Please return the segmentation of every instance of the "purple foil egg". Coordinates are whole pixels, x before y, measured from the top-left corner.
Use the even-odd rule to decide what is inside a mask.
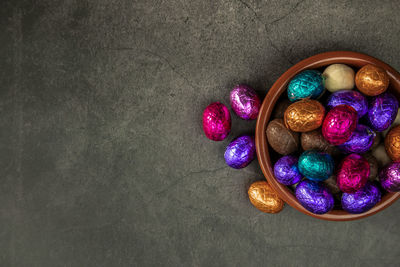
[[[219,102],[214,102],[206,107],[203,113],[203,129],[206,137],[214,141],[221,141],[225,139],[228,135],[231,129],[231,117],[228,108],[223,104]]]
[[[377,134],[368,127],[364,125],[358,124],[350,139],[343,144],[338,146],[339,149],[344,153],[364,153],[368,151],[371,147],[374,142],[376,135]]]
[[[254,89],[246,85],[237,85],[230,93],[230,103],[233,110],[240,118],[247,120],[252,120],[257,118],[259,111],[261,103],[260,99]]]
[[[306,179],[298,184],[295,190],[296,199],[297,198],[301,205],[309,211],[316,214],[323,214],[329,212],[334,206],[334,197],[326,186],[322,183],[309,180]]]
[[[360,118],[365,115],[368,111],[368,102],[365,96],[364,96],[360,93],[358,91],[350,90],[341,90],[336,92],[335,92],[330,95],[327,101],[327,108],[330,109],[339,105],[348,105],[352,107],[356,110],[358,117],[359,118]]]
[[[289,156],[284,156],[282,157],[275,163],[274,168],[274,175],[278,182],[279,182],[285,185],[292,185],[298,183],[302,178],[302,176],[299,170],[297,165],[298,161],[298,158],[294,156],[288,155]]]
[[[369,210],[373,207],[380,201],[381,197],[381,193],[378,187],[372,183],[368,182],[364,187],[357,191],[353,193],[343,193],[341,201],[342,205],[342,208],[346,211],[350,213],[357,214],[365,212]]]
[[[255,144],[254,137],[246,135],[238,137],[231,142],[227,147],[224,156],[226,163],[231,167],[237,169],[243,168],[247,166],[255,157],[256,153],[256,148]]]
[[[380,171],[379,175],[379,179],[381,184],[384,189],[390,192],[396,192],[400,191],[400,162],[392,162],[387,165]]]
[[[369,125],[373,130],[378,131],[383,131],[387,129],[394,121],[398,111],[398,105],[399,107],[398,100],[392,94],[388,93],[384,93],[379,95],[372,98],[369,104],[369,109],[367,115],[367,120]]]

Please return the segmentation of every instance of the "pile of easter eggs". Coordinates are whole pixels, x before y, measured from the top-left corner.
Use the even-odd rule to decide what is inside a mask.
[[[400,192],[400,117],[398,99],[387,90],[390,85],[389,77],[385,70],[375,65],[365,65],[356,72],[351,67],[344,64],[332,64],[321,72],[317,70],[306,70],[296,75],[287,85],[287,97],[278,102],[266,129],[267,140],[271,148],[280,155],[274,166],[273,172],[277,181],[291,188],[300,204],[309,211],[316,214],[325,214],[334,208],[341,208],[349,213],[358,214],[368,211],[378,203],[385,192]]]
[[[214,102],[207,106],[203,113],[203,129],[207,138],[214,141],[221,141],[227,138],[231,129],[231,116],[228,108],[223,104],[219,102]],[[254,89],[247,85],[241,84],[234,87],[230,94],[230,106],[236,115],[245,120],[253,120],[257,118],[261,103],[260,99]],[[235,169],[240,169],[245,167],[253,161],[256,156],[256,149],[254,135],[240,135],[232,140],[226,148],[224,155],[225,161],[227,165]],[[253,183],[248,190],[249,200],[255,207],[264,212],[269,213],[275,213],[279,212],[283,209],[284,203],[265,180],[259,181]]]

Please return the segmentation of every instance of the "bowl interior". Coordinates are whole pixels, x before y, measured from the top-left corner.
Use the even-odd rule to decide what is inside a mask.
[[[329,52],[316,55],[301,61],[293,66],[282,75],[274,84],[270,89],[262,104],[258,118],[256,128],[256,140],[257,156],[264,175],[270,184],[284,201],[294,208],[308,215],[325,220],[342,221],[358,219],[369,216],[387,207],[400,197],[400,192],[394,193],[385,193],[380,202],[367,212],[360,214],[351,214],[341,209],[335,209],[325,214],[320,215],[312,213],[305,209],[297,200],[293,193],[288,187],[277,182],[273,174],[273,165],[280,156],[269,146],[266,137],[266,128],[275,105],[280,97],[285,98],[286,94],[287,85],[294,76],[305,69],[322,69],[330,64],[339,63],[347,64],[356,70],[367,64],[373,64],[381,67],[386,70],[390,78],[390,85],[388,90],[400,100],[400,74],[387,64],[377,59],[367,55],[359,53],[346,51],[336,51],[334,52]]]

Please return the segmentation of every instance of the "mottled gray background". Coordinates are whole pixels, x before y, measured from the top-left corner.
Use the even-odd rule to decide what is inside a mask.
[[[400,202],[374,216],[360,221],[335,223],[313,219],[287,206],[279,215],[264,214],[252,207],[247,198],[247,188],[251,182],[264,179],[256,160],[243,170],[232,170],[224,164],[223,155],[225,147],[237,134],[254,132],[255,122],[246,122],[233,116],[232,134],[224,142],[212,142],[205,138],[201,124],[202,111],[209,102],[220,101],[228,105],[228,92],[238,81],[253,85],[263,97],[276,79],[295,62],[317,53],[332,50],[351,50],[371,54],[400,70],[399,1],[318,1],[195,0],[88,1],[82,0],[3,1],[0,7],[0,266],[379,266],[398,266],[400,237],[399,232]]]

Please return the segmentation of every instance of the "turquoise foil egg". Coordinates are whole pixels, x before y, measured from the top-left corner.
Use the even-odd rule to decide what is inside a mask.
[[[294,102],[301,99],[307,98],[316,99],[321,96],[325,89],[324,86],[324,81],[322,76],[320,72],[315,70],[305,70],[294,77],[290,82],[287,89],[288,97],[291,102]]]
[[[334,162],[332,158],[329,154],[313,150],[309,150],[302,153],[298,161],[298,167],[300,172],[307,178],[311,180],[318,181],[322,181],[327,179],[333,174],[334,168]]]

